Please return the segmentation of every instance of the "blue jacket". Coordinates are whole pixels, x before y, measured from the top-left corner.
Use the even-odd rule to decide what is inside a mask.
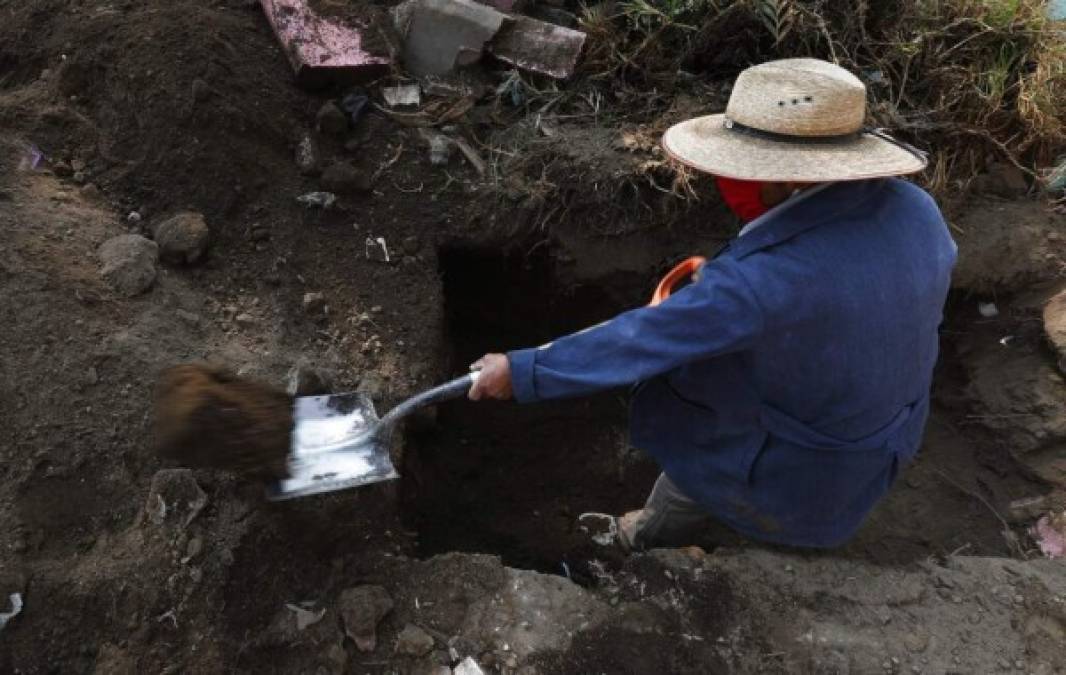
[[[770,217],[756,229],[737,238],[704,266],[699,280],[681,289],[659,306],[634,309],[600,325],[537,348],[509,352],[515,398],[520,402],[570,397],[637,382],[630,413],[631,441],[654,457],[680,489],[719,519],[749,537],[790,545],[818,547],[839,546],[854,534],[870,510],[891,486],[900,467],[917,453],[929,411],[931,378],[938,353],[938,331],[957,250],[934,200],[919,188],[898,178],[836,183]]]

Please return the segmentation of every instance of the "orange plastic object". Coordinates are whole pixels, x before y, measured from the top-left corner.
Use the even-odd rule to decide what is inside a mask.
[[[691,277],[706,261],[705,257],[695,256],[683,261],[677,265],[661,280],[652,297],[650,305],[654,306],[658,305],[668,298],[679,283]]]

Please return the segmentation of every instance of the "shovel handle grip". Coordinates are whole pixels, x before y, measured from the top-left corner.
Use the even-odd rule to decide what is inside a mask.
[[[379,424],[381,428],[390,427],[400,419],[420,408],[465,396],[480,374],[478,370],[467,374],[407,399],[394,408],[382,418]]]
[[[671,295],[674,289],[679,283],[692,277],[706,261],[705,257],[695,256],[682,261],[666,274],[657,287],[651,299],[650,306],[656,306],[660,304]]]

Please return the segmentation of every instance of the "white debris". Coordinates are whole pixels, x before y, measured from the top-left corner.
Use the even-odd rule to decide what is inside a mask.
[[[365,255],[368,260],[372,259],[387,263],[391,262],[391,258],[387,246],[386,240],[382,237],[374,237],[371,235],[366,238],[365,243]]]
[[[331,208],[336,201],[336,194],[329,192],[312,192],[299,196],[296,200],[309,208],[317,207],[325,209]]]
[[[9,595],[9,602],[12,608],[11,612],[0,612],[0,631],[4,628],[8,622],[16,616],[22,611],[23,605],[22,597],[20,593],[13,593]]]
[[[383,88],[382,91],[386,104],[391,107],[410,106],[416,106],[420,105],[421,99],[421,88],[418,83],[407,85],[401,85]]]
[[[468,656],[453,669],[453,675],[484,675],[484,672],[477,662],[473,658]]]
[[[579,527],[583,531],[590,534],[590,538],[597,544],[603,546],[612,546],[618,539],[618,527],[616,519],[605,514],[595,513],[584,513],[578,516]],[[591,533],[589,526],[585,524],[586,520],[590,522],[595,522],[599,524],[606,522],[607,527],[604,531]]]
[[[999,315],[999,311],[995,303],[988,302],[990,303],[979,303],[978,310],[981,316],[985,318],[994,318]]]
[[[308,609],[292,603],[286,603],[286,608],[292,611],[296,614],[297,629],[301,631],[308,627],[317,623],[322,620],[326,612],[325,607],[317,611]]]
[[[132,224],[137,224],[142,221],[142,217],[140,213],[136,211],[131,211],[127,217],[127,221]]]

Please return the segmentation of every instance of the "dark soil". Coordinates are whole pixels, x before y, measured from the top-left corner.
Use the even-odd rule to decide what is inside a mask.
[[[292,397],[269,385],[237,376],[223,368],[189,364],[168,369],[161,375],[155,408],[155,438],[160,455],[183,466],[227,470],[254,477],[279,479],[289,475],[285,465],[290,452],[294,421]]]
[[[301,91],[257,4],[246,0],[114,2],[44,0],[0,5],[0,415],[6,427],[0,450],[0,599],[22,592],[26,609],[0,633],[0,672],[314,672],[326,646],[309,656],[269,639],[269,628],[288,603],[330,599],[351,585],[388,582],[405,619],[434,592],[445,598],[431,611],[460,613],[455,596],[471,603],[501,586],[474,583],[479,572],[462,558],[447,558],[454,589],[403,576],[423,564],[404,559],[458,550],[496,553],[512,564],[600,583],[585,561],[604,553],[587,548],[573,521],[582,511],[622,512],[642,504],[657,468],[625,444],[625,392],[532,407],[454,402],[397,436],[398,482],[278,504],[264,502],[262,483],[207,469],[194,473],[208,504],[186,527],[153,524],[144,509],[154,474],[167,466],[155,453],[151,411],[158,376],[174,364],[207,361],[276,387],[292,364],[307,360],[332,372],[335,389],[368,391],[380,410],[455,373],[484,352],[538,344],[644,302],[658,275],[682,256],[710,252],[736,228],[706,184],[696,185],[703,201],[685,203],[635,169],[646,157],[616,147],[618,132],[592,118],[553,122],[549,139],[501,100],[484,101],[458,123],[462,133],[487,142],[505,135],[515,169],[481,179],[466,162],[433,167],[417,132],[376,113],[338,137],[315,132],[317,110],[347,90]],[[967,355],[949,331],[934,420],[921,458],[842,556],[902,566],[955,552],[1011,554],[993,509],[1035,489],[994,435],[969,419]],[[202,211],[213,233],[208,259],[200,268],[161,268],[155,289],[136,299],[118,298],[99,278],[96,250],[106,238],[130,231],[146,233],[170,212]],[[662,616],[667,633],[642,633],[611,623],[578,638],[572,651],[544,657],[545,672],[716,672],[720,659]],[[295,167],[294,150],[309,135],[319,147],[321,168],[342,160],[373,183],[370,193],[341,196],[333,210],[306,209],[295,198],[322,187],[320,179]],[[698,627],[709,635],[726,629],[721,617],[742,611],[714,584],[688,590]],[[349,673],[394,671],[389,654],[357,654],[348,641]],[[28,143],[43,149],[46,159],[38,172],[15,170]],[[950,332],[972,330],[972,308],[962,304]],[[310,291],[324,294],[325,309],[307,312],[301,300]],[[373,251],[379,237],[388,244],[388,263]],[[288,427],[282,415],[269,418],[274,432]],[[496,127],[500,118],[515,122],[513,135]]]

